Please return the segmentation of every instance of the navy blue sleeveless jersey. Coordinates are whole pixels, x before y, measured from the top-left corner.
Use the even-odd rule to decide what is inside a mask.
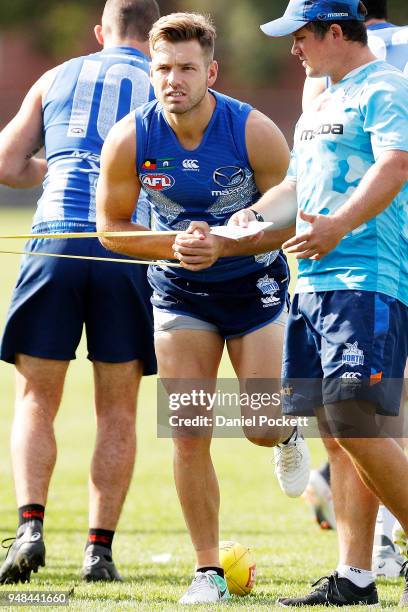
[[[149,79],[149,61],[140,51],[130,47],[112,47],[90,55],[72,59],[62,64],[43,102],[43,113],[45,148],[48,170],[43,186],[43,194],[39,201],[33,224],[34,231],[46,229],[84,228],[95,225],[95,192],[100,169],[100,154],[103,143],[111,127],[124,116],[153,97]]]
[[[211,226],[226,224],[232,214],[255,203],[260,197],[246,150],[245,131],[247,119],[252,109],[249,105],[211,90],[217,103],[200,145],[194,150],[185,150],[166,121],[161,104],[155,101],[137,110],[135,114],[136,126],[137,166],[136,170],[143,188],[146,192],[152,208],[153,227],[157,230],[186,230],[191,221],[205,221]],[[220,259],[210,268],[202,272],[192,272],[182,269],[167,269],[165,273],[198,280],[216,281],[243,276],[271,264],[279,256],[278,251],[261,255]],[[150,274],[161,274],[160,269],[155,267],[150,270]]]

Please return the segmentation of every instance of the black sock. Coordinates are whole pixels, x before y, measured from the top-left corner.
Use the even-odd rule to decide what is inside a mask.
[[[86,548],[91,545],[94,544],[104,547],[111,551],[112,546],[112,542],[114,537],[115,531],[106,530],[102,529],[94,529],[90,528],[88,533],[88,537],[87,541]]]
[[[329,486],[330,486],[330,464],[328,461],[319,471],[320,473],[326,481]]]
[[[197,572],[204,573],[211,570],[216,572],[218,576],[222,577],[223,578],[225,577],[224,570],[223,568],[212,566],[208,566],[204,567],[201,567],[196,570]]]
[[[33,520],[37,520],[43,523],[44,517],[45,507],[39,504],[28,504],[18,508],[18,518],[19,522],[18,526]]]

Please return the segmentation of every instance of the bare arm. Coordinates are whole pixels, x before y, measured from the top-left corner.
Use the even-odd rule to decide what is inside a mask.
[[[17,114],[3,130],[0,134],[0,183],[15,188],[29,188],[39,185],[43,180],[48,167],[45,159],[33,157],[43,146],[43,131],[42,102],[43,96],[48,89],[56,74],[58,67],[45,73],[31,88],[27,94]]]
[[[286,175],[289,163],[290,153],[288,145],[282,133],[272,120],[258,111],[255,110],[249,115],[246,127],[246,143],[249,160],[254,172],[255,181],[259,191],[262,194],[266,193],[270,188],[280,184]]]
[[[327,89],[327,81],[326,77],[320,78],[316,78],[306,77],[304,84],[303,92],[302,103],[303,112],[306,112],[310,107],[314,100],[322,93]]]
[[[96,197],[97,221],[97,231],[132,231],[136,230],[145,231],[149,229],[139,224],[133,224],[131,220],[135,205],[139,195],[141,186],[136,173],[136,139],[134,113],[131,113],[114,126],[108,135],[102,150],[101,159],[101,169],[98,181]],[[175,237],[159,236],[152,235],[147,237],[113,238],[102,238],[101,242],[107,249],[131,256],[147,259],[173,259],[172,244]]]
[[[288,237],[293,235],[293,227],[265,233],[255,238],[237,241],[209,235],[209,229],[206,224],[194,223],[189,228],[189,233],[180,234],[175,241],[174,248],[176,255],[185,266],[193,270],[199,270],[210,266],[220,257],[258,254],[278,248]],[[249,159],[254,172],[255,182],[260,192],[264,193],[274,186],[280,184],[286,174],[289,161],[289,151],[288,146],[281,132],[271,120],[258,111],[252,111],[247,121],[246,134],[246,142]]]
[[[380,213],[387,208],[403,187],[408,179],[408,153],[400,151],[387,151],[382,154],[374,165],[370,168],[349,200],[332,215],[310,215],[300,212],[302,219],[309,222],[310,226],[307,231],[294,237],[284,245],[288,252],[296,253],[298,259],[308,258],[318,260],[334,249],[343,237]]]
[[[269,190],[251,208],[240,211],[232,216],[229,223],[247,228],[248,222],[256,219],[254,212],[255,211],[261,214],[265,221],[273,222],[273,226],[271,230],[266,232],[266,234],[271,234],[271,241],[275,235],[277,241],[284,236],[292,236],[295,230],[295,224],[297,213],[297,197],[296,182],[285,178],[282,182]],[[280,246],[286,237],[278,244]]]
[[[297,212],[288,214],[286,185],[281,187],[286,175],[289,163],[290,153],[287,143],[282,133],[270,119],[258,111],[253,111],[248,120],[246,134],[249,159],[254,172],[256,184],[260,193],[265,195],[252,207],[260,212],[266,221],[273,221],[277,227],[265,232],[260,240],[240,241],[227,240],[224,245],[223,256],[257,254],[280,248],[283,242],[293,235],[294,231],[293,221]],[[278,201],[283,202],[282,208],[277,206]],[[295,201],[295,212],[298,206]],[[291,195],[292,190],[289,184]]]

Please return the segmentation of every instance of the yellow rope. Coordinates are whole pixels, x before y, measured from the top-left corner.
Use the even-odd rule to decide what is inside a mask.
[[[81,256],[57,254],[33,252],[20,251],[6,251],[0,250],[0,254],[28,255],[29,256],[54,257],[70,259],[89,260],[95,261],[136,264],[147,265],[155,264],[163,266],[176,267],[181,267],[181,265],[177,263],[168,263],[167,261],[149,260],[139,260],[127,259]]]
[[[21,234],[10,234],[0,235],[0,239],[22,239],[26,240],[33,239],[71,239],[88,238],[111,237],[132,237],[172,235],[173,237],[180,232],[174,231],[143,231],[131,230],[133,231],[91,232],[77,232],[55,233]],[[155,264],[173,267],[182,267],[177,263],[170,263],[162,261],[150,260],[141,260],[97,257],[69,255],[45,253],[21,251],[8,251],[0,250],[0,254],[7,254],[50,257],[56,257],[68,259],[74,259],[136,264],[147,265]]]
[[[42,238],[53,239],[76,238],[114,237],[131,237],[162,236],[167,235],[174,236],[181,232],[173,231],[138,231],[134,230],[132,231],[128,231],[120,232],[122,231],[102,232],[83,232],[49,233],[28,234],[12,235],[0,235],[0,239],[37,239]]]

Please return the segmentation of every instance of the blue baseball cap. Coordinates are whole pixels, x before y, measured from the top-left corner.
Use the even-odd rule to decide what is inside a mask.
[[[345,20],[356,21],[365,21],[366,15],[360,8],[360,0],[290,0],[289,4],[282,18],[280,18],[267,23],[260,26],[262,31],[266,34],[273,37],[279,37],[291,34],[305,26],[308,23],[312,21],[341,21]]]

